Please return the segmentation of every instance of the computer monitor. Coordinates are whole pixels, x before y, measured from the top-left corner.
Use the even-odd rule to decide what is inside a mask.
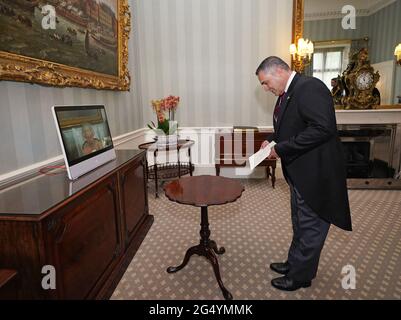
[[[74,180],[99,166],[116,158],[114,147],[107,119],[105,108],[103,105],[86,105],[82,106],[53,106],[52,110],[68,174],[69,179]]]

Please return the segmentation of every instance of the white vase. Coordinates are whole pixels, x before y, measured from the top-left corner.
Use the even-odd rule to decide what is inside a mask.
[[[156,143],[158,147],[163,147],[170,146],[168,147],[175,146],[176,146],[178,142],[178,134],[166,135],[162,134],[164,135],[158,135],[157,137],[157,141]]]

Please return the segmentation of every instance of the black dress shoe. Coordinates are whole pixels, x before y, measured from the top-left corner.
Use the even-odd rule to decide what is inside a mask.
[[[289,271],[290,270],[290,266],[288,262],[283,262],[285,263],[274,263],[270,264],[270,269],[271,269],[276,272],[280,274],[286,275]]]
[[[290,291],[294,291],[300,288],[306,288],[311,286],[311,281],[303,282],[298,282],[294,280],[287,276],[282,277],[276,278],[271,281],[272,286],[280,290]]]

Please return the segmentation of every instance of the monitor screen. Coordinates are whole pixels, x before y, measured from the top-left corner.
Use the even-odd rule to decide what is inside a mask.
[[[113,144],[104,105],[94,105],[92,106],[55,106],[54,111],[64,149],[65,154],[69,167],[94,157],[107,151],[113,149]]]

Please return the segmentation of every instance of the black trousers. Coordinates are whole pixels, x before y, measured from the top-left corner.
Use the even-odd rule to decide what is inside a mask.
[[[287,275],[296,281],[303,282],[309,281],[316,277],[321,252],[331,224],[320,218],[305,202],[297,190],[295,186],[289,183],[291,192],[291,212],[293,231],[293,237],[288,254],[288,261],[291,269]]]

